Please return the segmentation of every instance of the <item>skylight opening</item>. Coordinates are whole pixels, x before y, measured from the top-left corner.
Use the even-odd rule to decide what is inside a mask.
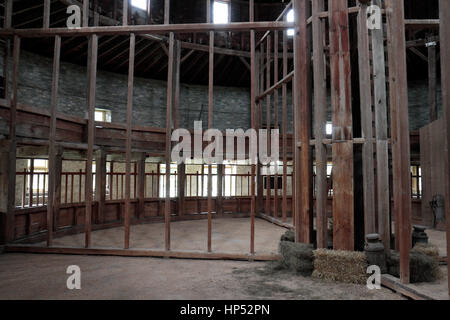
[[[287,22],[294,22],[295,18],[294,14],[294,10],[292,9],[288,11],[287,18]],[[293,29],[288,29],[287,34],[287,35],[291,37],[294,36],[295,32],[295,30]]]
[[[147,10],[147,0],[131,0],[131,4],[132,6],[143,10]]]
[[[225,24],[229,23],[229,3],[222,1],[214,1],[213,6],[213,23],[218,24]]]

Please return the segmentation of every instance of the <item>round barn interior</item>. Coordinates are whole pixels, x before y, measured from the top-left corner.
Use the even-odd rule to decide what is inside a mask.
[[[410,254],[413,225],[426,225],[430,243],[437,244],[441,263],[447,255],[445,208],[448,158],[438,156],[449,138],[441,133],[447,129],[443,82],[440,65],[444,50],[441,45],[439,1],[404,0],[391,6],[405,15],[387,14],[390,5],[380,0],[369,1],[369,5],[380,6],[381,29],[365,30],[367,1],[347,0],[290,1],[272,0],[171,1],[157,0],[44,0],[4,0],[0,8],[0,60],[0,147],[1,179],[0,212],[2,225],[0,239],[7,252],[21,252],[227,260],[276,261],[280,259],[279,239],[290,229],[295,243],[312,244],[312,248],[364,252],[367,234],[379,233],[385,252],[398,251],[398,283],[410,283]],[[267,145],[277,157],[256,165],[250,161],[253,143],[261,149],[265,139],[244,138],[244,154],[234,152],[239,139],[227,140],[227,130],[270,130]],[[212,141],[203,136],[207,129],[217,129],[214,143],[233,155],[224,161],[205,162],[194,150],[206,148]],[[191,151],[183,163],[174,162],[172,153],[179,140],[170,140],[178,128],[189,134]],[[80,7],[80,28],[68,28],[69,6]],[[383,283],[394,291],[397,282]],[[201,123],[199,144],[197,124]]]

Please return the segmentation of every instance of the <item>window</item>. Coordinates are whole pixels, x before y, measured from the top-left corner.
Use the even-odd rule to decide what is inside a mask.
[[[110,123],[112,118],[111,117],[111,110],[101,109],[96,108],[95,111],[95,121],[100,122],[108,122]]]
[[[327,123],[326,126],[326,135],[330,136],[331,134],[332,136],[333,131],[333,127],[332,123]]]
[[[292,8],[291,11],[290,9],[287,15],[287,22],[294,22],[295,18],[294,16],[294,12]],[[288,29],[287,34],[287,35],[291,37],[294,36],[295,31],[293,30],[295,29]]]
[[[412,198],[415,199],[421,199],[422,195],[422,180],[421,167],[417,165],[413,165],[412,167],[411,165],[411,174],[412,194]]]
[[[147,0],[131,0],[131,4],[132,6],[143,10],[147,10]]]
[[[213,6],[213,22],[216,24],[225,24],[229,23],[229,3],[225,1],[214,1]]]

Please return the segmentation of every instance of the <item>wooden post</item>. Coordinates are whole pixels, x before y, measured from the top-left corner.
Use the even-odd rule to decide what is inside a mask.
[[[84,27],[88,27],[89,25],[89,0],[83,0],[83,10],[82,15],[83,13],[82,26]]]
[[[123,11],[122,24],[123,26],[127,26],[128,24],[128,15],[129,7],[128,9],[129,2],[128,4],[129,0],[123,0]]]
[[[312,6],[313,18],[312,22],[313,34],[313,58],[314,80],[314,118],[315,122],[314,127],[315,137],[316,181],[316,205],[317,227],[317,248],[328,248],[327,234],[328,226],[328,216],[327,201],[328,197],[327,174],[327,147],[322,143],[326,136],[327,110],[327,104],[326,63],[324,51],[324,39],[325,33],[324,22],[320,20],[319,13],[324,10],[324,4],[323,0],[312,1]]]
[[[131,159],[132,137],[132,129],[133,107],[134,76],[135,45],[135,36],[132,32],[130,35],[129,65],[128,82],[127,112],[126,137],[126,159],[125,204],[125,249],[129,249],[130,245],[130,231],[131,209]]]
[[[272,55],[271,38],[270,33],[267,37],[266,66],[266,90],[270,89],[271,83],[271,63]],[[266,96],[267,107],[266,105],[266,118],[267,140],[267,156],[269,156],[271,151],[270,149],[271,143],[271,96],[270,94]],[[271,216],[271,178],[270,171],[271,165],[270,160],[266,167],[266,208],[265,212],[267,216]]]
[[[256,122],[256,103],[257,81],[256,60],[255,31],[251,29],[250,34],[250,39],[251,71],[251,86],[250,90],[251,102],[251,128],[254,129],[257,127]],[[255,254],[255,224],[256,202],[256,189],[255,178],[256,168],[255,159],[251,159],[251,200],[251,213],[250,247],[250,254]],[[254,22],[254,0],[250,0],[249,5],[249,21]]]
[[[369,49],[369,37],[367,25],[367,4],[360,2],[360,11],[358,14],[358,48],[359,70],[360,103],[362,135],[365,140],[362,153],[363,159],[363,178],[364,200],[364,229],[365,235],[376,233],[375,218],[375,191],[374,186],[375,182],[374,169],[374,150],[373,127],[372,97],[371,84],[370,56]]]
[[[293,7],[295,19],[294,49],[294,84],[293,89],[294,101],[293,99],[294,109],[295,169],[294,172],[295,189],[293,198],[295,198],[295,206],[294,210],[295,220],[296,242],[306,243],[310,243],[311,237],[311,232],[310,228],[311,220],[311,194],[312,190],[311,186],[310,157],[311,121],[311,103],[308,93],[310,60],[308,54],[307,17],[308,0],[293,0]]]
[[[394,204],[396,231],[397,229],[396,238],[399,244],[400,258],[400,278],[403,283],[409,283],[410,279],[410,271],[409,266],[410,260],[411,238],[411,187],[410,164],[410,142],[408,108],[407,83],[406,48],[404,22],[404,0],[398,0],[396,1],[387,1],[386,4],[388,35],[388,46],[389,68],[391,122],[392,142],[393,174]]]
[[[170,0],[165,0],[164,5],[164,24],[169,24],[170,22]]]
[[[44,29],[48,29],[50,27],[50,23],[51,5],[51,0],[44,0],[44,4],[43,21],[43,27]]]
[[[94,33],[91,37],[89,60],[88,67],[89,65],[89,91],[87,107],[88,111],[88,145],[86,169],[85,192],[86,205],[85,216],[85,244],[86,248],[89,248],[91,244],[91,230],[92,216],[93,188],[92,163],[93,161],[93,150],[95,138],[94,136],[95,132],[95,107],[96,85],[97,70],[98,36]]]
[[[377,180],[377,198],[378,220],[378,233],[380,234],[386,253],[390,255],[390,240],[391,232],[389,215],[390,211],[389,173],[388,136],[387,102],[385,57],[384,34],[383,25],[381,29],[375,29],[371,31],[372,45],[373,74],[374,88],[374,101],[376,137],[376,150],[377,172],[376,176]],[[373,0],[373,4],[382,7],[381,0]]]
[[[58,101],[60,67],[61,41],[61,36],[55,36],[54,53],[53,72],[52,89],[50,109],[51,118],[50,123],[49,150],[49,182],[48,193],[47,216],[47,246],[51,246],[53,241],[53,226],[55,209],[56,189],[56,180],[58,177],[56,176],[57,170],[55,143],[56,137],[56,113]]]
[[[331,0],[329,4],[330,39],[331,94],[333,117],[333,188],[334,192],[333,205],[334,249],[354,251],[354,216],[353,165],[353,139],[351,94],[350,57],[350,48],[347,0]]]
[[[213,128],[213,120],[214,98],[214,40],[215,42],[214,32],[211,31],[209,34],[209,83],[208,124],[208,128],[211,129]],[[212,167],[209,163],[208,170],[208,188],[207,186],[208,194],[208,240],[207,242],[208,252],[212,252],[212,212],[213,208],[212,193]],[[207,0],[207,21],[208,23],[212,21],[211,16],[211,7],[210,0]]]
[[[445,131],[444,135],[445,137],[444,155],[445,159],[445,194],[446,226],[447,248],[448,286],[450,296],[450,137],[449,139],[450,133],[450,49],[448,45],[450,42],[450,3],[446,0],[440,0],[439,4],[440,6],[440,37],[442,46],[441,47],[441,64],[443,104],[443,115]]]
[[[274,84],[278,83],[279,77],[279,32],[275,30],[274,35]],[[279,217],[279,206],[278,191],[279,187],[278,182],[278,170],[279,168],[278,161],[275,161],[274,192],[274,217],[277,218]],[[274,93],[274,126],[275,130],[279,130],[279,107],[278,109],[279,101],[279,92],[278,87]]]
[[[178,215],[183,217],[185,210],[184,206],[185,204],[186,182],[186,165],[183,163],[178,165],[177,174],[178,172],[178,184],[177,188],[178,206]]]
[[[283,190],[282,213],[282,219],[285,223],[287,219],[287,185],[288,187],[287,178],[288,180],[287,171],[287,160],[288,162],[287,153],[288,142],[287,137],[287,85],[285,82],[282,86],[282,98],[283,118],[282,122],[283,140]],[[288,67],[287,50],[287,32],[285,29],[283,32],[283,79],[287,76]]]
[[[97,152],[96,157],[96,177],[95,200],[98,205],[98,223],[102,225],[105,221],[105,215],[104,208],[105,210],[106,192],[106,181],[107,177],[106,170],[106,164],[107,160],[106,157],[106,153],[104,149],[102,149]]]
[[[224,170],[225,166],[222,164],[218,164],[217,175],[217,214],[222,216],[223,212],[223,180]]]
[[[170,233],[171,211],[170,189],[171,181],[171,137],[173,125],[172,117],[173,105],[173,85],[174,67],[175,45],[174,33],[170,33],[169,42],[169,54],[167,90],[167,99],[166,122],[166,151],[165,155],[166,171],[166,181],[165,208],[165,245],[166,251],[170,251]],[[168,1],[166,0],[166,8]]]
[[[145,218],[145,209],[146,187],[146,154],[142,153],[140,156],[138,163],[137,170],[137,175],[138,191],[137,190],[138,207],[137,214],[138,218]],[[153,175],[152,177],[152,183],[153,181]],[[152,186],[152,191],[153,189],[153,184]]]
[[[428,50],[428,75],[429,97],[430,123],[438,119],[437,108],[437,75],[436,68],[437,64],[436,59],[436,43],[431,42],[427,44]]]

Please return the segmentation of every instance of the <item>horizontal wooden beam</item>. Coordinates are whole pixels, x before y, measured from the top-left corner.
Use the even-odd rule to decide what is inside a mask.
[[[232,32],[253,30],[257,31],[278,30],[293,28],[295,24],[287,22],[237,22],[239,23],[219,24],[208,23],[188,24],[176,24],[144,25],[122,26],[83,27],[78,29],[59,28],[43,29],[5,29],[0,31],[0,36],[16,36],[29,38],[34,37],[53,37],[57,35],[64,36],[88,36],[94,34],[99,36],[104,35],[128,35],[132,33],[139,34],[154,34],[181,33],[204,32],[219,32],[228,31]]]
[[[10,245],[5,247],[5,252],[10,253],[26,253],[49,254],[78,255],[114,256],[129,257],[151,257],[166,258],[189,259],[216,260],[256,261],[276,261],[281,258],[277,255],[256,255],[244,254],[222,253],[215,252],[213,253],[209,253],[198,251],[169,251],[149,249],[135,249],[103,248],[83,248],[61,247],[41,247],[26,245]]]

